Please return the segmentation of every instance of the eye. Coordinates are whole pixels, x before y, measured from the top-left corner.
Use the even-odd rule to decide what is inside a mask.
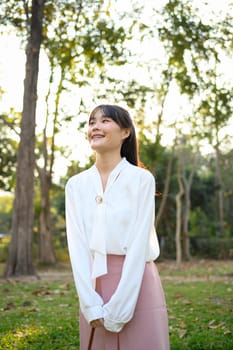
[[[95,123],[93,119],[91,119],[90,121],[89,119],[89,123],[90,127],[92,125],[94,125],[94,123]]]
[[[101,121],[104,123],[107,123],[111,121],[111,119],[109,118],[105,118]]]

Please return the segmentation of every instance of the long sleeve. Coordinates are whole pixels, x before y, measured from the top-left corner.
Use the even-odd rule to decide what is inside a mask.
[[[91,258],[87,240],[82,223],[83,221],[80,215],[81,207],[83,204],[81,198],[77,198],[77,184],[69,181],[66,186],[66,221],[68,245],[71,263],[76,287],[79,297],[80,307],[87,321],[89,322],[94,319],[103,318],[103,300],[94,290],[91,277]]]
[[[155,183],[153,176],[148,172],[146,171],[142,173],[140,180],[139,188],[134,188],[137,193],[137,213],[135,213],[135,220],[133,232],[130,233],[129,238],[129,242],[123,267],[121,279],[117,288],[108,303],[104,304],[104,325],[107,330],[114,332],[119,332],[127,322],[129,322],[133,315],[140,289],[146,262],[146,256],[148,252],[150,239],[155,240],[154,245],[156,248],[155,256],[159,256],[159,247],[155,231],[154,230],[154,205]]]

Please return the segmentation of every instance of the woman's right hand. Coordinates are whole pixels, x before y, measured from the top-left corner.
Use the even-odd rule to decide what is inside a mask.
[[[103,318],[99,318],[101,319],[92,320],[90,323],[90,326],[93,328],[103,327],[104,326],[104,322]]]

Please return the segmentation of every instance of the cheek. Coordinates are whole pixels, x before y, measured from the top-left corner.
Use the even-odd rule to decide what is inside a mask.
[[[89,126],[87,132],[88,133],[86,133],[88,141],[90,140],[91,130]]]

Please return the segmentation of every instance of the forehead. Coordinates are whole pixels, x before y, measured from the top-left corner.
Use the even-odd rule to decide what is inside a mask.
[[[107,118],[111,118],[112,120],[111,116],[106,115],[102,110],[98,110],[90,116],[90,120],[96,119]]]

